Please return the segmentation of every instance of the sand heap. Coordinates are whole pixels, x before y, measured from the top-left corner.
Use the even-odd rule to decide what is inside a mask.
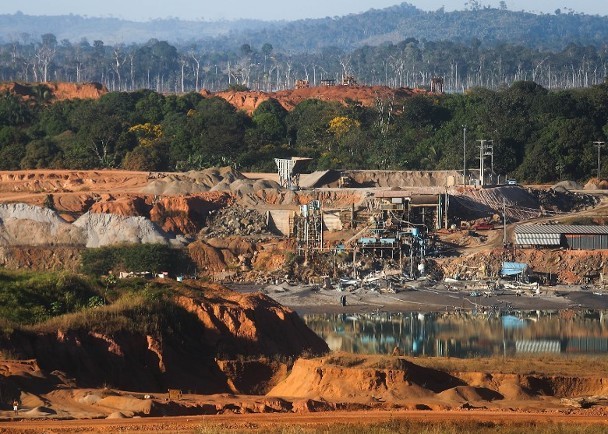
[[[46,208],[17,203],[18,204],[0,204],[0,246],[76,246],[97,247],[114,244],[127,243],[155,243],[166,244],[174,241],[152,222],[144,217],[130,217],[111,214],[86,213],[72,224],[66,222],[58,216],[56,212]]]
[[[198,171],[162,176],[150,182],[142,189],[141,193],[159,196],[196,195],[205,192],[228,193],[244,204],[255,205],[263,200],[264,192],[275,192],[282,189],[280,185],[274,181],[249,179],[236,170],[230,167],[204,169],[203,171]]]
[[[123,243],[129,243],[140,244],[138,243],[167,244],[171,240],[153,223],[149,220],[143,217],[127,217],[111,214],[99,214],[88,212],[73,223],[73,226],[82,229],[86,235],[86,247],[91,248]]]

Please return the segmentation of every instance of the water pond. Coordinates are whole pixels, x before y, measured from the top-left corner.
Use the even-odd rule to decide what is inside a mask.
[[[575,354],[596,355],[608,353],[608,311],[582,311],[565,310],[561,311],[525,311],[478,313],[461,312],[451,313],[424,313],[416,312],[353,314],[306,314],[302,316],[307,325],[327,342],[331,350],[365,354],[392,354],[396,346],[402,355],[419,356],[449,356],[467,358],[477,357],[552,354]]]

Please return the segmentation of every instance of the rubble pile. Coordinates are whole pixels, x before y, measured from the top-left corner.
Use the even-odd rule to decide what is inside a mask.
[[[270,235],[266,222],[266,217],[253,209],[249,209],[238,206],[231,206],[218,210],[210,211],[206,226],[199,233],[199,237],[209,238],[214,237],[241,236],[248,236],[261,235],[265,237]]]
[[[533,277],[551,276],[555,283],[564,284],[585,284],[587,280],[598,281],[601,275],[608,274],[608,253],[604,251],[554,250],[550,251],[533,249],[518,249],[510,256],[502,249],[496,249],[489,252],[481,252],[457,258],[441,259],[435,259],[437,269],[441,271],[444,277],[467,280],[486,279],[499,277],[500,272],[503,261],[513,261],[527,264],[530,268]]]
[[[599,201],[597,197],[592,195],[572,192],[563,187],[558,187],[544,190],[528,189],[528,192],[536,197],[540,205],[544,209],[559,212],[570,212],[595,206]]]

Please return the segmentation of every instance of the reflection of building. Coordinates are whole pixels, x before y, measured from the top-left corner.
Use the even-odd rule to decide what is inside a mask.
[[[537,340],[519,340],[515,341],[515,349],[516,353],[561,353],[561,345],[559,340],[545,340],[539,339]]]
[[[348,316],[340,314],[311,314],[302,316],[307,325],[330,344],[332,349],[364,354],[391,354],[396,345],[402,355],[450,356],[455,357],[486,357],[502,355],[550,353],[608,354],[608,326],[605,321],[604,312],[578,312],[566,317],[550,312],[539,312],[533,311],[504,316],[463,313],[379,313]]]
[[[572,337],[567,339],[565,346],[565,352],[570,353],[608,353],[608,338],[590,337]]]

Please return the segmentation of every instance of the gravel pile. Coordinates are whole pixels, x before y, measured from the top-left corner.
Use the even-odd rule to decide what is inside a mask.
[[[231,185],[239,181],[243,182],[246,178],[241,173],[230,167],[225,167],[221,168],[211,168],[200,171],[192,171],[184,173],[174,174],[170,174],[150,182],[147,186],[142,189],[143,193],[159,195],[180,195],[193,194],[210,191],[232,191]]]

